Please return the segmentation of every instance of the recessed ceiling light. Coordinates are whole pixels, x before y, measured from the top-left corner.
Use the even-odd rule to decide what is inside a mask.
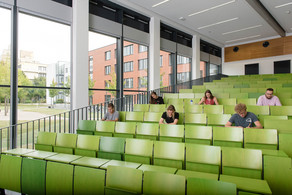
[[[274,7],[277,8],[283,7],[288,5],[292,5],[292,2],[288,2],[290,3],[287,3],[280,5]]]
[[[257,26],[253,26],[241,29],[228,32],[222,33],[222,35],[224,35],[238,32],[251,29],[263,26],[261,25],[255,25]]]
[[[234,18],[222,21],[208,25],[200,27],[197,29],[201,29],[216,25],[228,22],[233,21],[238,19],[238,17]]]
[[[169,1],[170,0],[165,0],[161,2],[153,5],[152,7],[155,7],[165,3]]]
[[[226,43],[231,42],[233,42],[243,40],[257,37],[262,36],[260,35],[253,35],[255,36],[251,36],[237,39],[226,41],[225,40]]]
[[[202,13],[209,11],[213,9],[215,9],[229,4],[235,2],[235,0],[230,1],[219,5],[218,5],[204,10],[190,14],[187,16],[192,16]]]

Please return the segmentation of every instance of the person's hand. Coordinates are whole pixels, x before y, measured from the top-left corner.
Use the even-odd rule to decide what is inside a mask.
[[[249,126],[245,128],[252,128],[250,127],[251,123],[248,125]]]

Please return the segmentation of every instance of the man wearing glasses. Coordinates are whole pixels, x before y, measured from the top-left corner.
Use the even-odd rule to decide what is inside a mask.
[[[268,88],[265,93],[265,95],[260,96],[258,99],[257,105],[260,106],[267,106],[265,105],[272,106],[282,106],[282,105],[278,97],[273,95],[273,90],[272,88]]]

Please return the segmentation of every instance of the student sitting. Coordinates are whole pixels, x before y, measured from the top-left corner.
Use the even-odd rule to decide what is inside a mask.
[[[265,95],[260,96],[258,99],[257,105],[260,106],[266,106],[264,105],[273,106],[282,106],[282,105],[278,97],[273,95],[273,90],[272,88],[268,88],[265,93]]]
[[[163,113],[159,122],[159,124],[174,124],[174,125],[178,123],[179,117],[179,113],[175,112],[175,107],[173,105],[169,105],[171,106],[168,106],[167,111]]]
[[[232,115],[232,116],[226,124],[225,127],[231,127],[234,122],[235,126],[235,127],[252,128],[262,129],[263,128],[257,117],[254,113],[248,112],[245,104],[240,103],[235,106],[235,112],[237,113]],[[253,123],[256,126],[254,127],[253,128]]]
[[[206,105],[216,105],[214,104],[218,105],[219,104],[216,97],[212,95],[212,94],[210,90],[206,90],[205,93],[204,97],[203,97],[199,103],[198,103],[199,105],[203,103]]]
[[[114,105],[111,103],[109,103],[108,106],[108,111],[104,116],[102,119],[102,121],[119,121],[119,112],[117,111],[115,111]]]
[[[150,104],[164,104],[163,98],[159,96],[157,96],[156,92],[153,91],[151,94],[150,100]]]

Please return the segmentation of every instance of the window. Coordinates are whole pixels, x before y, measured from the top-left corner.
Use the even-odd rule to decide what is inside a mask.
[[[160,67],[164,66],[163,65],[163,57],[164,56],[160,55]]]
[[[138,77],[138,88],[146,88],[147,86],[147,78],[148,80],[147,76],[143,77]]]
[[[177,76],[177,83],[181,83],[184,82],[189,81],[189,74],[191,73],[187,72],[181,72],[183,73],[178,73]]]
[[[139,53],[145,52],[149,49],[148,48],[147,46],[139,45]]]
[[[172,64],[172,54],[169,54],[169,66],[172,66],[173,62]]]
[[[161,59],[161,60],[164,65],[165,66],[160,67],[160,76],[163,76],[163,79],[161,79],[160,86],[160,88],[166,87],[170,85],[171,82],[172,84],[171,79],[173,77],[169,77],[173,72],[173,66],[169,66],[166,64],[170,64],[172,59],[174,59],[170,56],[172,56],[172,53],[160,50],[160,56],[163,56],[159,58]],[[173,55],[175,55],[174,53]]]
[[[133,70],[133,61],[129,61],[131,62],[125,62],[124,65],[124,72],[132,72]]]
[[[169,80],[168,85],[171,86],[172,84],[172,74],[169,74]]]
[[[190,80],[191,64],[191,58],[179,55],[177,55],[177,83],[179,83],[186,82]]]
[[[105,82],[105,87],[106,89],[110,87],[109,83],[112,81],[110,80],[106,81]]]
[[[189,58],[182,56],[178,55],[177,58],[177,64],[186,64],[190,63],[190,58]]]
[[[146,70],[148,65],[148,59],[147,58],[145,59],[140,59],[138,63],[139,63],[139,65],[138,69],[141,70]]]
[[[111,72],[111,66],[109,65],[107,66],[105,66],[105,75],[109,75]]]
[[[110,60],[111,58],[111,51],[106,51],[105,54],[105,60]]]
[[[109,102],[111,99],[111,95],[105,95],[105,102]]]
[[[45,73],[40,73],[39,72],[38,77],[44,77],[45,79],[46,75]]]
[[[133,78],[127,78],[125,79],[124,80],[124,88],[133,88]]]
[[[42,66],[39,66],[38,69],[40,72],[45,72],[46,71],[46,67]]]
[[[133,54],[133,45],[127,45],[129,46],[125,46],[124,49],[124,56],[131,55]]]

